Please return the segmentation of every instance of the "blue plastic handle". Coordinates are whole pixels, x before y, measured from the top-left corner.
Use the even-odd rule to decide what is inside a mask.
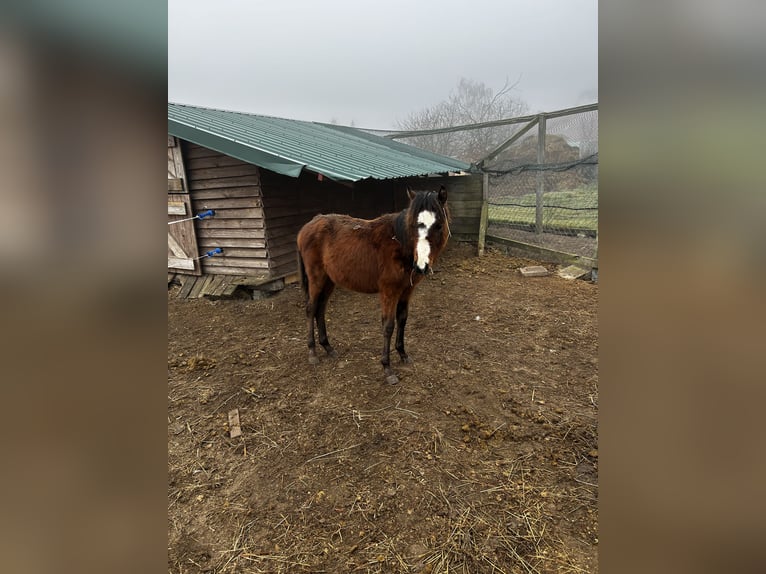
[[[215,215],[215,214],[214,210],[207,210],[197,215],[197,217],[201,220],[207,217],[211,217]]]
[[[206,256],[210,257],[223,252],[222,248],[218,247],[220,248],[216,248],[213,250],[206,252]]]

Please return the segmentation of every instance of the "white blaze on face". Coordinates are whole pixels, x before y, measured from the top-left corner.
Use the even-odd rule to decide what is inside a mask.
[[[435,221],[436,217],[432,211],[425,210],[418,213],[418,239],[416,249],[417,257],[416,266],[422,271],[424,271],[429,261],[430,249],[430,244],[427,239],[427,235],[429,230]]]

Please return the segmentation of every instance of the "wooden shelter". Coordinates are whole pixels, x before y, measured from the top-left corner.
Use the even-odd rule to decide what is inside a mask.
[[[477,240],[482,201],[482,175],[469,173],[470,165],[352,128],[202,108],[169,104],[168,167],[168,273],[182,279],[181,297],[220,296],[230,294],[239,286],[271,290],[283,287],[285,279],[295,275],[297,265],[295,241],[299,228],[318,213],[343,213],[366,218],[403,209],[407,205],[406,188],[433,189],[446,185],[453,216],[451,227],[453,239]],[[212,209],[213,216],[194,218]]]

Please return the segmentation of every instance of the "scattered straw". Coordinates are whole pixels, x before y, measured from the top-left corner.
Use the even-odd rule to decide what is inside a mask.
[[[358,443],[353,445],[339,449],[338,449],[310,458],[302,464],[306,464],[315,460],[321,459],[335,454],[361,446],[362,443]]]

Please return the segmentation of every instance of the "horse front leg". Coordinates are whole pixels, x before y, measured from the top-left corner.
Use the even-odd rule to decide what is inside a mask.
[[[382,324],[384,341],[381,362],[384,368],[385,380],[387,383],[393,385],[398,384],[399,380],[397,376],[390,367],[390,348],[391,338],[393,334],[395,321],[396,299],[392,299],[381,297],[382,309]]]
[[[409,364],[412,362],[405,350],[404,341],[404,333],[408,315],[409,294],[405,294],[399,301],[396,308],[396,322],[397,330],[395,347],[400,356],[402,363]]]

